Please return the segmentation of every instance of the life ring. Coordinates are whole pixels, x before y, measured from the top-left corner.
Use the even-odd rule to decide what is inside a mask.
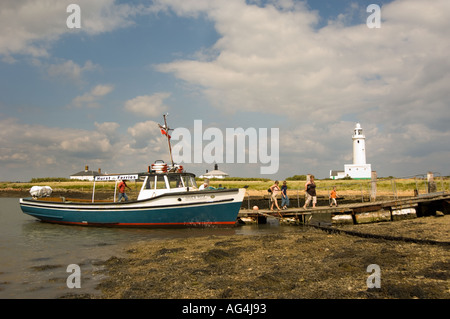
[[[167,167],[167,164],[165,163],[163,164],[152,164],[151,166],[156,168],[157,167]]]
[[[153,171],[154,171],[158,172],[156,173],[167,172],[167,164],[163,163],[165,164],[152,164],[151,166]]]

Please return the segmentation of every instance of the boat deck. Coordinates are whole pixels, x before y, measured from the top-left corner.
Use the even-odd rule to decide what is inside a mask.
[[[63,197],[44,197],[40,198],[34,198],[39,201],[40,201],[64,203],[70,202],[81,203],[112,203],[115,201],[113,200],[105,200],[95,199],[93,202],[92,199],[70,198],[64,197]]]

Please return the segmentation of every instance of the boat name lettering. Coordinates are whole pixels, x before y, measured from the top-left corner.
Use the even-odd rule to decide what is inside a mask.
[[[95,181],[107,181],[126,180],[134,180],[138,179],[138,175],[133,174],[131,174],[126,175],[121,175],[103,176],[97,176],[95,177]]]
[[[191,196],[187,196],[186,199],[187,200],[191,200],[206,199],[206,195],[189,195]]]

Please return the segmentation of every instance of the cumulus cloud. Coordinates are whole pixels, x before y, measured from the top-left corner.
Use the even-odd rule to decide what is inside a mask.
[[[100,0],[96,1],[80,0],[76,2],[80,7],[82,25],[81,29],[69,29],[66,24],[67,17],[71,14],[66,12],[66,7],[74,1],[68,0],[55,0],[41,1],[27,0],[21,1],[5,0],[0,2],[0,30],[0,55],[4,61],[11,63],[15,61],[13,55],[18,54],[29,55],[35,57],[45,57],[49,56],[48,50],[52,43],[65,34],[76,32],[91,35],[107,32],[120,28],[126,27],[133,23],[130,18],[142,12],[140,5],[135,7],[127,4],[116,4],[114,0]]]
[[[446,167],[445,160],[448,156],[450,92],[447,87],[450,82],[450,39],[446,33],[450,28],[450,1],[436,0],[431,3],[420,0],[396,0],[382,6],[381,29],[370,29],[365,25],[367,12],[355,2],[334,19],[324,22],[316,11],[311,11],[304,2],[284,0],[258,1],[230,0],[155,0],[149,9],[107,0],[77,2],[82,8],[82,30],[69,30],[65,24],[67,14],[65,10],[70,1],[30,1],[1,1],[0,6],[0,57],[10,64],[18,54],[31,56],[41,60],[49,55],[49,46],[66,34],[77,32],[88,36],[114,30],[132,24],[131,17],[148,12],[163,12],[194,19],[204,17],[213,23],[218,39],[213,45],[185,58],[158,65],[159,71],[171,74],[203,94],[208,104],[231,113],[279,115],[285,122],[280,133],[280,171],[315,169],[323,171],[318,175],[326,176],[329,169],[339,169],[351,161],[351,132],[356,122],[361,122],[366,133],[367,159],[377,171],[381,166],[389,167],[388,174],[399,172],[410,163],[426,162],[430,167]],[[95,148],[117,159],[113,150],[120,146],[120,154],[145,160],[159,136],[151,135],[152,121],[135,124],[126,130],[128,141],[118,135],[118,124],[97,124],[94,132],[53,130],[53,135],[43,127],[21,127],[26,130],[31,129],[34,133],[20,132],[19,125],[8,126],[17,137],[16,144],[3,144],[0,160],[9,165],[16,159],[32,157],[34,151],[41,150],[39,162],[52,162],[56,151],[71,154],[68,136],[74,140],[75,151],[90,141],[89,134],[95,139]],[[156,117],[169,108],[164,104],[170,93],[136,96],[123,104],[127,111],[141,116]],[[52,64],[42,64],[49,75],[77,80],[96,67],[91,61],[79,64],[70,60],[61,60]],[[101,98],[112,91],[112,86],[100,85],[74,99],[72,105],[79,107],[97,107]],[[29,149],[15,147],[22,141],[28,143]],[[95,152],[89,152],[83,155],[93,157]]]
[[[383,6],[381,10],[381,29],[367,28],[365,9],[354,4],[325,25],[319,25],[318,13],[310,10],[302,3],[294,4],[289,1],[271,1],[264,5],[249,4],[244,1],[190,1],[168,0],[163,2],[167,9],[181,16],[193,17],[202,12],[213,22],[219,38],[210,50],[210,57],[201,60],[183,59],[158,65],[158,70],[174,76],[201,91],[210,103],[218,109],[234,113],[244,110],[252,112],[285,115],[292,129],[286,134],[296,136],[284,139],[280,150],[292,150],[293,145],[313,158],[321,158],[321,163],[330,149],[335,154],[340,150],[327,142],[333,134],[348,138],[343,131],[332,131],[328,128],[344,122],[351,131],[357,121],[372,131],[371,144],[385,151],[377,157],[378,149],[372,148],[372,159],[385,167],[386,156],[403,148],[399,158],[406,157],[415,150],[414,142],[401,134],[405,131],[417,135],[425,132],[430,140],[427,149],[443,156],[445,151],[437,141],[448,134],[450,92],[447,88],[450,81],[450,39],[446,33],[450,28],[450,2],[445,0],[430,2],[418,0],[397,0]],[[329,161],[330,165],[343,165],[344,154],[351,154],[351,144],[346,151],[341,149],[335,161]],[[302,159],[307,168],[313,161]]]
[[[315,28],[318,18],[315,12],[309,11],[301,4],[286,10],[280,10],[270,4],[263,6],[249,5],[242,1],[215,1],[211,3],[192,1],[164,1],[176,14],[188,16],[197,11],[204,11],[213,22],[220,37],[213,47],[218,54],[207,61],[181,60],[159,65],[160,71],[174,74],[178,78],[200,88],[211,104],[221,109],[238,111],[244,108],[249,111],[273,113],[290,112],[295,118],[320,123],[328,122],[349,113],[368,118],[369,110],[379,108],[381,112],[392,111],[392,102],[397,107],[419,109],[412,101],[428,100],[437,93],[449,97],[444,88],[449,79],[450,62],[447,53],[450,48],[450,41],[444,30],[450,29],[450,21],[446,19],[450,4],[444,0],[430,3],[416,1],[396,1],[381,8],[383,20],[381,29],[368,29],[364,20],[358,25],[347,26],[333,22],[319,29]],[[444,111],[445,103],[432,105],[438,111]]]
[[[83,107],[96,108],[100,106],[97,102],[100,99],[104,96],[108,94],[113,90],[113,86],[111,85],[97,85],[90,92],[83,94],[85,95],[78,96],[74,98],[71,105],[75,107]]]
[[[162,144],[162,139],[159,128],[157,123],[153,121],[147,121],[138,123],[131,127],[127,129],[128,134],[132,137],[132,144],[133,148],[142,150],[147,153],[149,147],[155,151],[159,151]]]
[[[83,74],[88,71],[92,71],[98,68],[95,64],[90,61],[86,61],[84,65],[80,66],[80,65],[71,60],[67,60],[53,64],[47,65],[45,67],[48,73],[51,77],[58,78],[68,79],[76,83],[81,82]]]
[[[104,171],[115,172],[129,172],[129,170],[144,171],[149,162],[149,158],[160,158],[161,136],[156,122],[150,121],[136,124],[122,135],[118,132],[119,124],[112,122],[96,123],[96,129],[90,130],[52,127],[24,124],[15,118],[0,119],[0,166],[0,180],[28,180],[32,177],[56,176],[67,177],[87,165],[92,166],[96,165]]]
[[[126,110],[136,114],[151,117],[159,116],[169,108],[162,102],[171,95],[168,93],[161,92],[163,93],[157,93],[150,95],[139,96],[130,100],[126,101],[125,106]]]
[[[22,154],[26,153],[29,158],[44,156],[53,156],[61,153],[71,156],[83,156],[90,153],[105,154],[113,150],[107,134],[99,131],[92,131],[73,129],[56,128],[39,125],[33,125],[23,124],[15,119],[6,119],[0,121],[2,128],[4,128],[0,134],[0,143],[5,148]]]

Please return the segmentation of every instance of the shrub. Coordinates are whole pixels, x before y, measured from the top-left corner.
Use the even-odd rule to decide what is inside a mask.
[[[287,182],[288,180],[290,181],[294,181],[299,180],[306,181],[307,177],[306,175],[294,175],[294,176],[286,178]]]
[[[68,182],[75,181],[68,178],[58,177],[48,177],[44,178],[32,178],[30,182],[31,183],[37,183],[54,182]]]

